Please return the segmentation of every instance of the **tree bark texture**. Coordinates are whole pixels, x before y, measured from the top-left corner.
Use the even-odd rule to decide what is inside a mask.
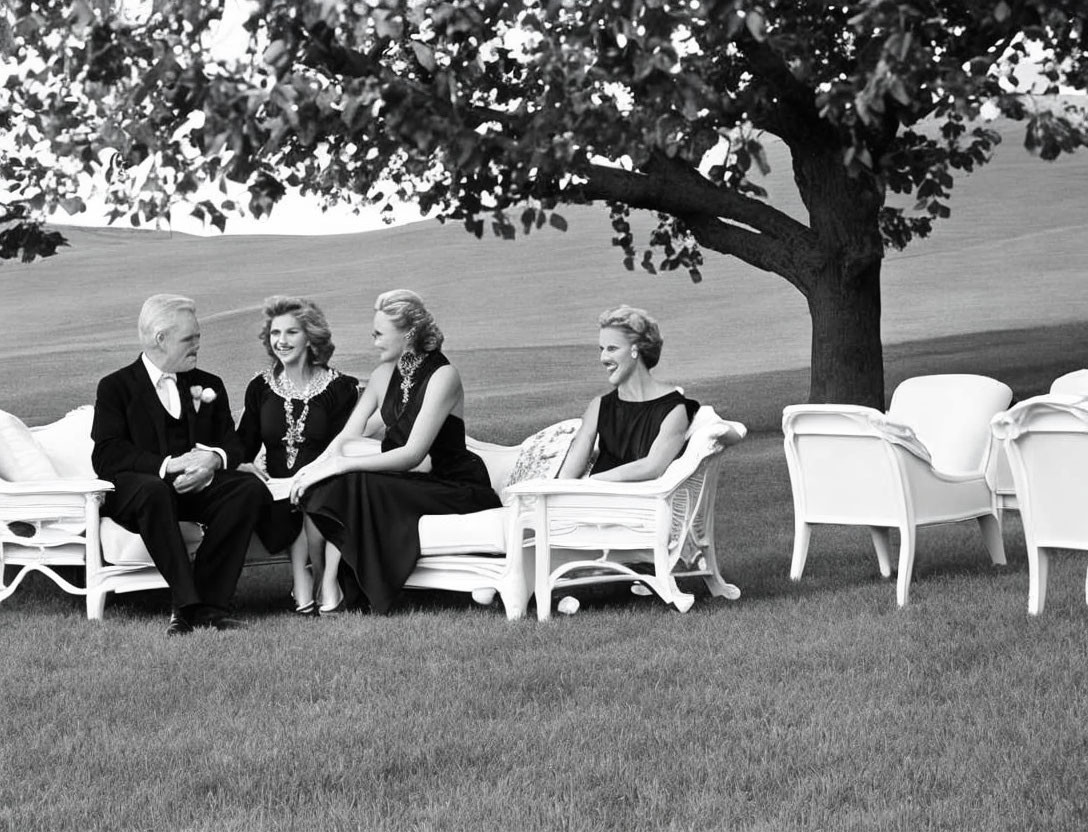
[[[796,185],[809,212],[810,224],[827,256],[822,266],[803,283],[812,325],[810,401],[816,403],[851,403],[884,409],[884,373],[881,334],[881,271],[884,249],[879,230],[879,212],[885,197],[882,185],[868,175],[849,176],[841,161],[840,148],[792,147]]]
[[[812,329],[810,389],[810,403],[850,403],[884,409],[884,383],[881,332],[880,260],[876,260],[869,268],[847,274],[840,263],[829,264],[825,274],[818,279],[807,297]]]

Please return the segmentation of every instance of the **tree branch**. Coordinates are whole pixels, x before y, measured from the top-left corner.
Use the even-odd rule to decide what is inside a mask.
[[[698,215],[684,215],[679,217],[689,229],[697,242],[703,247],[722,254],[731,255],[754,267],[779,275],[807,296],[809,292],[812,274],[816,273],[825,259],[817,250],[806,246],[796,250],[785,243],[770,240],[764,235],[704,214]]]
[[[802,291],[807,291],[806,276],[814,272],[812,265],[824,261],[827,255],[814,232],[803,224],[763,202],[715,185],[685,163],[656,154],[642,173],[592,164],[584,173],[587,181],[577,189],[577,197],[588,201],[599,200],[620,202],[636,208],[658,211],[678,217],[693,231],[701,244],[720,253],[732,255],[755,267],[780,274]]]
[[[751,105],[754,110],[751,114],[753,124],[779,137],[789,145],[837,140],[825,121],[821,119],[815,104],[814,90],[794,77],[787,65],[768,43],[748,35],[737,40],[737,44],[749,63],[749,67],[755,80]]]

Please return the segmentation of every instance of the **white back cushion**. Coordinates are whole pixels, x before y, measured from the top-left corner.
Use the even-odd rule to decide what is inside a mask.
[[[30,481],[58,479],[58,474],[45,451],[38,445],[30,429],[19,419],[13,415],[4,411],[0,411],[0,478],[10,481]]]
[[[96,478],[91,462],[91,455],[93,448],[91,437],[91,427],[94,413],[93,406],[85,405],[71,411],[58,421],[32,430],[35,440],[48,456],[57,473],[63,478]]]
[[[1055,379],[1051,386],[1050,391],[1053,394],[1083,394],[1088,395],[1088,369],[1082,369],[1065,374]]]
[[[952,474],[973,474],[982,472],[987,458],[990,440],[990,420],[997,413],[1007,408],[1012,398],[1012,389],[999,381],[985,376],[969,374],[945,374],[913,377],[904,381],[895,390],[888,413],[889,417],[910,427],[929,452],[935,469]]]

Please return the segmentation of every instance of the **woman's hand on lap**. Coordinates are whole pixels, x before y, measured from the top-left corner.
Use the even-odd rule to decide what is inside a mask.
[[[315,461],[296,472],[292,480],[290,498],[291,504],[298,504],[308,489],[317,483],[338,475],[342,473],[338,458],[332,457],[327,457]]]

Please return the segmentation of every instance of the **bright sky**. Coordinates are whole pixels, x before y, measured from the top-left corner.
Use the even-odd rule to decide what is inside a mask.
[[[228,214],[226,234],[318,235],[351,233],[387,227],[377,207],[362,209],[357,215],[348,207],[336,207],[322,212],[316,198],[306,198],[290,191],[276,206],[271,215],[258,219]],[[209,45],[212,57],[228,58],[245,52],[249,36],[241,25],[251,12],[249,0],[226,0],[224,16]],[[172,212],[172,223],[144,226],[183,233],[208,236],[221,233],[215,227],[190,216],[191,207],[177,205]],[[59,212],[52,218],[54,222],[70,225],[95,227],[104,225],[104,217],[107,212],[102,200],[87,199],[88,211],[72,216]],[[136,21],[150,12],[151,0],[120,0],[122,14]],[[424,219],[413,206],[407,206],[397,212],[395,219],[397,224]],[[207,197],[218,204],[225,196],[216,188],[211,188],[193,200],[192,205]],[[249,201],[243,187],[230,196],[243,205]],[[129,221],[125,217],[114,224],[120,227],[129,227]]]
[[[287,194],[269,216],[258,219],[228,215],[226,234],[320,235],[354,233],[388,227],[382,220],[378,208],[364,209],[357,215],[345,208],[335,209],[322,213],[318,204],[295,194]],[[150,229],[171,230],[176,232],[204,236],[220,235],[219,229],[190,216],[186,206],[176,206],[172,213],[173,223],[141,226]],[[71,217],[61,210],[51,218],[53,222],[66,225],[97,227],[105,225],[104,218],[106,211],[103,204],[88,201],[88,211]],[[395,225],[424,219],[410,205],[397,215]],[[128,219],[122,219],[114,223],[116,227],[130,227]],[[222,196],[218,190],[214,190],[214,196]]]

